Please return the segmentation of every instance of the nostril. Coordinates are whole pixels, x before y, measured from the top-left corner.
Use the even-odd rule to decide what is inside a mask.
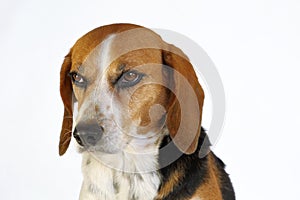
[[[82,140],[81,139],[79,135],[79,133],[75,127],[73,134],[73,138],[74,137],[79,145],[83,146]]]

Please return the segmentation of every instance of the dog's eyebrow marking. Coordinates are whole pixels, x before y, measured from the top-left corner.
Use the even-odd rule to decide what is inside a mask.
[[[123,71],[125,69],[126,65],[125,63],[121,63],[118,67],[118,71]]]
[[[112,86],[113,87],[117,82],[122,75],[126,70],[126,65],[125,63],[121,63],[121,65],[120,63],[116,69],[117,70],[113,72],[115,73],[109,75],[108,79],[110,83]]]

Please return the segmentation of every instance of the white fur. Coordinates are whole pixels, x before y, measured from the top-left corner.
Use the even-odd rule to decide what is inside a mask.
[[[111,57],[111,46],[113,41],[115,37],[115,34],[111,34],[100,44],[100,48],[98,49],[96,46],[96,50],[99,50],[98,55],[100,59],[95,59],[100,62],[98,62],[98,66],[100,69],[100,74],[103,74],[107,68],[111,63],[112,62]]]
[[[106,155],[112,159],[123,162],[123,167],[126,171],[120,171],[107,165],[92,154],[93,153],[85,152],[83,154],[82,170],[84,179],[80,195],[80,200],[127,200],[131,199],[140,200],[153,200],[157,194],[157,191],[160,184],[160,178],[158,173],[156,170],[152,171],[148,171],[151,168],[157,168],[157,155],[136,155],[129,153],[116,154],[112,155]],[[137,171],[147,171],[142,173],[126,172],[128,170]]]
[[[115,194],[113,184],[113,175],[112,170],[111,170],[100,163],[96,161],[86,152],[83,155],[82,167],[83,177],[84,178],[80,194],[80,200],[115,200]]]
[[[82,162],[83,182],[80,194],[80,200],[153,200],[157,194],[158,189],[161,181],[158,171],[158,150],[160,141],[163,137],[163,134],[155,134],[149,133],[140,138],[133,125],[130,130],[130,135],[124,133],[121,129],[122,125],[121,112],[121,105],[114,104],[112,100],[112,94],[109,92],[106,80],[106,70],[111,62],[111,48],[115,35],[113,34],[105,39],[87,58],[84,65],[95,65],[99,67],[99,73],[97,79],[98,84],[94,91],[87,96],[83,104],[78,112],[77,122],[84,121],[92,118],[95,105],[99,106],[99,112],[104,114],[104,118],[98,120],[99,124],[103,127],[105,131],[101,139],[97,145],[87,150],[81,149],[83,158]]]

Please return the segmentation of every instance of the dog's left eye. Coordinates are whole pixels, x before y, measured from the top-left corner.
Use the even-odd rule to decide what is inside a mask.
[[[80,75],[75,72],[71,72],[69,75],[71,78],[72,82],[76,85],[80,87],[85,87],[86,85],[86,81],[83,76]]]
[[[121,87],[130,87],[136,85],[138,83],[139,83],[143,76],[144,75],[134,71],[129,71],[125,73],[120,77],[120,79],[118,81],[118,85]]]

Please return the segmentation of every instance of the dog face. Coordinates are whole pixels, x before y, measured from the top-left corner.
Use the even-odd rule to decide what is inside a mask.
[[[122,56],[109,64],[105,63],[93,63],[101,55],[102,51],[111,51],[105,48],[111,48],[112,42],[109,37],[99,47],[100,51],[87,58],[83,64],[71,70],[71,77],[73,84],[73,89],[75,97],[78,102],[78,115],[76,120],[75,137],[77,133],[77,141],[85,148],[90,151],[101,151],[107,153],[117,153],[128,146],[140,147],[139,151],[144,150],[146,145],[157,142],[149,139],[153,137],[154,140],[160,138],[155,136],[162,131],[162,125],[164,124],[165,114],[164,108],[167,104],[169,94],[164,86],[167,78],[162,75],[161,54],[158,50],[143,49],[130,52]],[[93,130],[88,130],[94,127]]]
[[[115,24],[98,28],[90,32],[78,40],[65,58],[61,71],[61,85],[60,89],[65,108],[64,117],[60,140],[60,155],[64,154],[69,144],[73,128],[73,133],[82,150],[97,153],[115,154],[124,151],[136,151],[140,152],[152,150],[158,150],[161,138],[166,134],[170,134],[174,142],[181,151],[188,154],[193,153],[196,147],[200,131],[202,107],[204,95],[191,64],[183,53],[177,48],[164,42],[160,37],[149,29],[129,24]],[[73,104],[77,100],[78,114],[73,125]]]

